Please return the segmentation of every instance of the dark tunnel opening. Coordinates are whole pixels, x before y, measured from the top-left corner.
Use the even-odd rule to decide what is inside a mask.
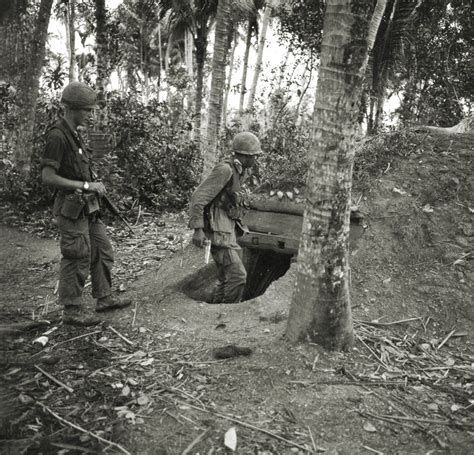
[[[264,294],[268,287],[275,281],[282,277],[287,272],[290,267],[293,255],[289,254],[278,253],[271,250],[244,248],[244,254],[243,258],[247,273],[247,281],[243,296],[243,300],[249,300]]]

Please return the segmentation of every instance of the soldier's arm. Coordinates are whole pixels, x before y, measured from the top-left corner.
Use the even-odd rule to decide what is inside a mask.
[[[190,216],[189,227],[193,229],[202,229],[204,226],[204,210],[205,206],[211,203],[228,182],[232,176],[232,168],[226,163],[220,163],[214,167],[214,168],[209,175],[196,189],[191,197],[190,210]]]
[[[67,146],[61,134],[57,134],[56,132],[52,132],[48,136],[44,153],[41,161],[42,173],[42,182],[47,185],[57,189],[69,191],[80,190],[84,190],[84,181],[72,180],[58,175],[58,171],[61,165],[63,155],[63,151]],[[101,197],[105,193],[105,186],[99,182],[90,182],[88,191],[95,192]]]

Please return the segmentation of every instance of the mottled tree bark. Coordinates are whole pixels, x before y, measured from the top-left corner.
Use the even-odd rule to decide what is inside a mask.
[[[219,128],[222,110],[222,106],[225,82],[226,57],[228,48],[227,43],[228,30],[230,21],[230,0],[220,0],[218,6],[216,21],[216,27],[214,43],[214,49],[212,65],[212,73],[211,86],[209,100],[209,109],[206,142],[204,154],[204,158],[203,177],[209,173],[216,161],[217,155],[216,151]]]
[[[314,122],[314,139],[309,154],[310,167],[307,176],[306,205],[298,256],[297,273],[286,333],[287,338],[292,342],[311,341],[320,344],[329,349],[347,349],[353,342],[353,333],[350,303],[350,271],[348,249],[352,172],[354,153],[354,141],[357,128],[358,109],[371,39],[369,33],[373,8],[373,0],[328,0],[324,22],[321,61],[316,96]]]
[[[249,18],[248,24],[246,40],[246,44],[243,62],[243,66],[242,75],[240,96],[239,103],[239,116],[242,116],[244,109],[244,105],[245,95],[247,90],[246,88],[246,84],[248,69],[248,63],[251,44],[252,26],[252,22]]]
[[[14,159],[16,167],[25,177],[30,172],[30,162],[33,146],[33,137],[36,107],[39,89],[39,83],[41,72],[43,67],[47,34],[53,0],[41,0],[41,2],[35,26],[31,36],[29,58],[28,63],[28,71],[24,71],[20,78],[18,93],[19,120],[17,126],[17,139],[14,151]]]

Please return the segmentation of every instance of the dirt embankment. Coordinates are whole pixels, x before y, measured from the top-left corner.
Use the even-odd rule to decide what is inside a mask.
[[[369,318],[403,318],[415,316],[429,316],[444,329],[453,328],[464,329],[473,328],[474,310],[472,298],[474,294],[474,159],[473,143],[474,134],[445,134],[434,131],[428,131],[410,135],[404,149],[399,151],[400,156],[386,157],[380,177],[372,181],[362,194],[360,207],[365,217],[366,230],[358,249],[352,256],[352,290],[353,302],[357,312]]]

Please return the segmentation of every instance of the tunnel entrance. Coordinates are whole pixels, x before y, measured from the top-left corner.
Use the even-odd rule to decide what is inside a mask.
[[[247,271],[247,281],[243,297],[243,301],[248,300],[263,295],[272,282],[277,280],[284,275],[290,267],[293,255],[280,253],[270,250],[262,250],[250,248],[243,248],[243,261]]]
[[[242,259],[247,272],[247,281],[243,297],[243,301],[257,297],[265,293],[270,284],[284,275],[290,267],[292,259],[295,255],[291,254],[278,253],[270,250],[242,247],[243,253]],[[184,294],[193,299],[199,301],[210,301],[217,280],[217,270],[212,260],[211,263],[201,268],[184,279],[178,285]]]

